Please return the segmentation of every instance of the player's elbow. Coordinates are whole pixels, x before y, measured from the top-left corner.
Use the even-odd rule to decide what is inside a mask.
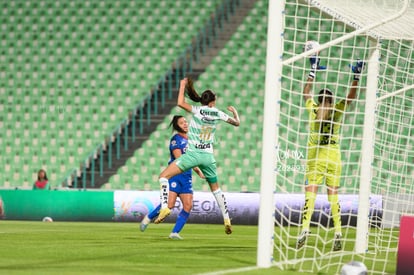
[[[240,121],[238,120],[233,119],[229,119],[228,122],[229,123],[234,126],[237,127],[241,126],[240,125]]]
[[[180,100],[177,101],[177,106],[181,108],[182,108],[186,107],[183,105],[185,105],[184,101]]]
[[[177,104],[177,106],[186,111],[190,111],[192,110],[188,110],[188,109],[185,104]]]

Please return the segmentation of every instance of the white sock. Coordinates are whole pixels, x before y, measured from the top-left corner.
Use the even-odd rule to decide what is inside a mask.
[[[214,191],[213,190],[213,195],[214,195],[217,202],[220,208],[224,219],[229,219],[229,215],[227,207],[227,205],[225,197],[220,188]]]
[[[168,179],[164,178],[160,178],[159,180],[160,186],[160,197],[161,209],[164,209],[168,207],[168,200],[169,188],[169,184]]]
[[[146,215],[141,222],[143,224],[150,224],[151,221],[147,215]]]

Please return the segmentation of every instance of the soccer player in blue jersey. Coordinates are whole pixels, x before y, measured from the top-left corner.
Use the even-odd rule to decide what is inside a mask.
[[[168,179],[185,171],[191,168],[198,167],[202,171],[219,206],[223,216],[226,234],[232,234],[231,223],[224,194],[222,192],[219,186],[217,173],[216,162],[213,153],[213,145],[216,126],[219,121],[224,121],[236,127],[240,125],[240,120],[237,111],[232,105],[226,109],[233,114],[233,118],[216,108],[216,96],[214,92],[210,90],[205,90],[200,96],[195,90],[191,79],[184,78],[180,83],[180,87],[177,101],[177,105],[188,112],[192,113],[192,119],[190,123],[188,134],[188,147],[187,152],[170,164],[159,176],[161,207],[159,217],[153,222],[157,223],[161,222],[172,212],[168,207]],[[186,102],[185,95],[186,90],[189,97],[192,101],[201,103],[201,106],[193,106]]]
[[[193,200],[192,175],[191,168],[182,173],[170,178],[169,183],[168,208],[172,209],[175,205],[178,196],[182,202],[183,208],[178,215],[175,225],[169,237],[172,239],[183,239],[179,234],[186,222],[190,214],[192,208]],[[180,115],[175,115],[169,125],[177,132],[170,140],[169,151],[170,149],[170,157],[169,164],[186,152],[188,144],[188,139],[187,135],[188,129],[188,124],[186,118]],[[143,218],[140,225],[140,231],[145,231],[150,222],[159,215],[161,204],[159,204],[154,210]],[[205,178],[201,171],[198,167],[194,167],[194,171],[202,178]]]

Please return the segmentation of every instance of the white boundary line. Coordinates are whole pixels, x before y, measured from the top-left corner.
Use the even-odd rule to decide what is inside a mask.
[[[249,266],[245,267],[232,269],[229,269],[211,272],[205,273],[198,273],[193,275],[219,275],[236,273],[255,270],[264,269],[269,269],[267,268],[263,268],[256,266]],[[273,262],[271,266],[268,268],[273,268],[278,267],[280,271],[284,271],[288,269],[282,268],[280,267],[287,264],[292,265],[294,265],[304,261],[312,261],[315,259],[313,258],[307,258],[303,259],[301,258],[297,258],[299,259],[294,259],[285,261]],[[354,255],[355,253],[352,251],[343,251],[339,253],[337,252],[329,252],[332,254],[344,256]],[[302,271],[296,271],[299,272],[304,272]]]
[[[207,273],[203,273],[195,274],[196,275],[217,275],[228,274],[241,272],[255,270],[260,269],[262,269],[256,266],[249,266],[251,267],[246,267],[233,269],[229,269],[220,271],[211,272]]]

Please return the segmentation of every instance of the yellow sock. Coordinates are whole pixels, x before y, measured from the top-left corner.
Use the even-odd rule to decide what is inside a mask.
[[[338,196],[337,194],[333,195],[328,195],[328,200],[330,204],[331,208],[332,217],[334,225],[335,231],[335,233],[341,233],[341,214],[339,201]]]
[[[308,230],[309,232],[311,218],[314,210],[316,197],[316,194],[312,192],[306,192],[305,195],[305,202],[303,210],[302,219],[302,230]]]

